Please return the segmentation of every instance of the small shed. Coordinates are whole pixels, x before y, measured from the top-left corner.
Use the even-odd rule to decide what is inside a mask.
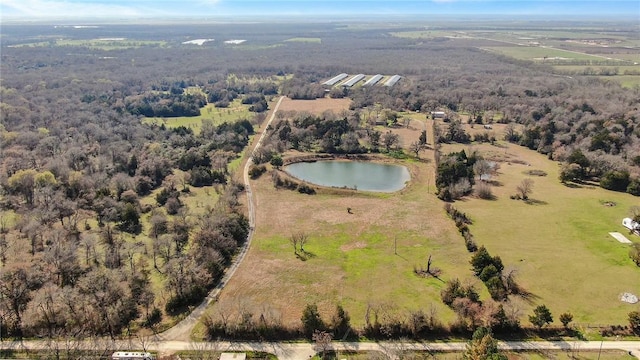
[[[634,221],[633,219],[629,218],[624,218],[622,222],[622,225],[631,231],[638,232],[636,231],[640,231],[640,224]]]
[[[432,111],[431,114],[433,119],[440,118],[445,118],[446,115],[445,112],[441,111]]]
[[[222,353],[219,359],[222,360],[246,360],[246,353]]]

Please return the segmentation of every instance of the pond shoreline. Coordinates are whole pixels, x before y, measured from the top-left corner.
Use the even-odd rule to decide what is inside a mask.
[[[321,154],[310,154],[312,155],[293,156],[287,157],[283,165],[283,172],[288,176],[304,183],[323,188],[373,192],[392,193],[404,190],[411,182],[411,172],[407,166],[394,159],[390,159],[379,156],[372,156],[368,154],[347,155]]]

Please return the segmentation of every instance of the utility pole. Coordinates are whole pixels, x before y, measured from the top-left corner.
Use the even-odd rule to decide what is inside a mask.
[[[397,255],[397,236],[394,236],[394,254]]]

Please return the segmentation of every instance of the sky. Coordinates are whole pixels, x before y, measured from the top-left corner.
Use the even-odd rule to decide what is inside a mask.
[[[340,0],[148,0],[0,0],[0,19],[59,19],[104,18],[125,19],[148,18],[181,18],[188,17],[209,18],[235,16],[300,16],[341,15],[347,16],[386,15],[446,15],[459,16],[482,15],[542,16],[557,17],[567,16],[590,17],[623,17],[640,20],[640,0],[595,0],[589,1],[573,0]]]

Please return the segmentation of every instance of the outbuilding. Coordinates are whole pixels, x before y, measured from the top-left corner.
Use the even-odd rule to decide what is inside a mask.
[[[640,224],[637,222],[630,218],[624,218],[622,221],[622,225],[631,231],[636,233],[640,233]]]
[[[446,115],[445,112],[441,111],[433,111],[432,110],[431,115],[433,119],[441,118],[441,119],[445,118]]]

